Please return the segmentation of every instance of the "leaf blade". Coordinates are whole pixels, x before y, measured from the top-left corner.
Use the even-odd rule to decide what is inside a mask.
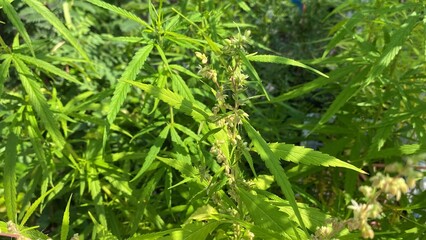
[[[268,145],[271,149],[280,159],[290,161],[296,163],[300,163],[310,165],[322,166],[329,167],[340,167],[350,169],[362,173],[367,174],[363,170],[343,161],[324,153],[300,146],[296,146],[292,144],[278,143],[273,143]]]
[[[85,51],[71,33],[55,15],[46,7],[40,2],[35,0],[24,0],[27,5],[28,5],[37,12],[44,17],[44,19],[54,26],[57,31],[76,49],[83,58],[89,62],[90,62],[90,60],[86,52]]]
[[[116,117],[121,107],[124,102],[127,95],[130,90],[130,86],[128,82],[125,82],[125,80],[134,80],[151,52],[153,48],[153,44],[150,44],[138,50],[127,67],[118,81],[118,83],[115,88],[113,96],[111,102],[110,110],[107,116],[108,122],[112,124]]]
[[[4,176],[3,180],[4,188],[4,195],[6,206],[7,215],[10,220],[15,223],[17,222],[17,206],[16,201],[17,203],[16,178],[16,174],[15,170],[16,168],[17,154],[18,138],[15,133],[11,131],[8,136],[7,140],[4,163],[3,176]]]
[[[327,75],[309,66],[298,61],[292,59],[274,55],[253,55],[247,57],[249,61],[262,62],[271,63],[289,65],[304,68],[313,72],[323,77],[328,78],[329,78]]]
[[[249,137],[252,141],[255,149],[265,163],[267,167],[271,172],[274,176],[277,182],[285,196],[289,202],[295,213],[300,224],[306,233],[306,228],[298,208],[292,188],[287,176],[284,170],[281,166],[277,157],[271,150],[268,145],[258,132],[255,130],[247,120],[243,119],[243,126],[247,133]]]

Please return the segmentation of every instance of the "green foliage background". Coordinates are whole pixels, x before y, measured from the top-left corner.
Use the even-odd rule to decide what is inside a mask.
[[[349,219],[349,200],[361,198],[358,187],[369,183],[367,178],[390,163],[411,161],[420,164],[426,151],[425,135],[426,5],[420,1],[340,1],[334,0],[304,1],[306,9],[302,11],[289,1],[264,0],[104,1],[97,0],[49,1],[30,0],[16,1],[0,0],[1,11],[0,44],[0,159],[1,172],[0,231],[32,238],[93,239],[253,239],[307,239],[330,218]],[[385,219],[381,219],[375,229],[377,239],[403,239],[424,237],[426,229],[425,192],[418,186],[417,193],[404,196],[400,201],[388,200],[384,206]],[[340,232],[339,239],[360,238],[360,232]],[[38,226],[35,231],[27,226]]]

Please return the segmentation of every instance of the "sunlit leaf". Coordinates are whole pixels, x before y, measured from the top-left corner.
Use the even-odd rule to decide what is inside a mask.
[[[350,164],[324,153],[300,146],[296,146],[292,144],[278,143],[270,143],[269,146],[273,153],[278,157],[283,160],[309,165],[323,166],[328,167],[340,167],[350,169],[362,173],[366,173],[364,171]]]

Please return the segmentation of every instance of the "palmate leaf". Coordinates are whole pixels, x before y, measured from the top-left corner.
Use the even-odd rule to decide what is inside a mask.
[[[18,14],[8,0],[0,0],[1,5],[3,6],[3,10],[6,14],[8,18],[16,28],[24,40],[27,44],[32,54],[35,55],[31,40],[29,35],[25,28],[23,23],[20,18]]]
[[[126,80],[123,80],[124,82],[129,83],[143,90],[147,93],[159,99],[168,104],[174,108],[187,114],[193,117],[198,122],[202,121],[207,120],[209,115],[207,111],[204,111],[202,106],[196,102],[192,102],[173,92],[167,89],[161,89],[155,86],[138,82]]]
[[[386,45],[385,45],[384,49],[379,58],[374,64],[370,71],[367,79],[364,84],[365,86],[369,84],[382,73],[385,68],[389,66],[389,65],[395,58],[401,49],[404,43],[419,20],[419,16],[414,12],[411,16],[409,16],[405,23],[403,23],[397,31],[390,37],[391,41]]]
[[[299,222],[300,226],[306,231],[306,229],[301,216],[298,208],[296,202],[293,190],[286,174],[280,163],[278,158],[271,150],[266,142],[262,137],[251,125],[245,118],[242,122],[245,129],[249,137],[252,141],[254,146],[255,151],[259,154],[261,158],[265,163],[270,172],[273,174],[277,182],[280,187],[286,198],[289,202]]]
[[[111,102],[110,110],[107,117],[109,123],[112,124],[114,121],[122,105],[126,98],[129,91],[130,91],[130,87],[129,83],[123,80],[134,80],[151,52],[153,48],[153,44],[150,44],[138,50],[120,78],[114,92]]]
[[[295,60],[279,56],[273,55],[250,55],[252,56],[247,56],[247,59],[251,61],[260,62],[272,63],[288,65],[295,66],[307,69],[323,77],[327,78],[329,77],[325,74],[307,65]]]
[[[90,60],[86,52],[85,51],[78,42],[73,36],[72,34],[55,15],[45,6],[40,1],[36,0],[24,0],[24,2],[37,12],[44,17],[44,19],[54,26],[57,31],[73,46],[86,61],[90,62]]]
[[[31,77],[33,74],[29,68],[21,59],[14,57],[13,60],[16,70],[18,71],[19,77],[24,88],[29,97],[29,100],[33,108],[41,119],[44,124],[46,129],[49,133],[52,139],[57,145],[58,148],[62,149],[65,144],[65,140],[61,133],[52,113],[50,109],[46,99],[40,90],[38,83],[34,81]]]
[[[370,84],[378,77],[382,74],[382,73],[389,65],[394,59],[397,55],[405,41],[416,24],[418,20],[418,16],[414,12],[414,14],[410,16],[404,24],[392,35],[391,40],[385,47],[378,60],[369,68],[365,68],[358,74],[354,77],[346,88],[339,94],[327,111],[322,117],[316,127],[312,131],[328,121],[334,114],[338,112],[343,105],[350,99],[358,93],[358,91],[364,88]],[[370,71],[367,73],[367,69]]]
[[[241,188],[237,188],[238,195],[250,214],[250,216],[256,226],[275,232],[282,236],[282,239],[296,239],[300,238],[299,234],[295,233],[295,228],[289,218],[289,215],[283,212],[278,211],[276,207],[262,199],[261,197],[253,194]]]
[[[340,160],[334,157],[324,153],[300,146],[296,146],[292,144],[278,143],[270,143],[269,146],[273,153],[278,157],[283,160],[290,161],[296,163],[300,163],[308,165],[312,165],[330,167],[340,167],[350,169],[362,173],[366,173],[364,171],[350,164]]]

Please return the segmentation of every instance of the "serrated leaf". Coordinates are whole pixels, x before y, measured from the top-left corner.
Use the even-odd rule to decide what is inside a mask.
[[[33,65],[39,68],[40,68],[46,72],[49,72],[53,74],[63,78],[71,82],[81,85],[83,84],[73,76],[64,71],[49,63],[39,59],[32,57],[19,54],[13,54],[16,56],[23,60],[23,61]]]
[[[132,81],[124,80],[124,81],[133,85],[139,88],[168,104],[174,108],[183,112],[193,117],[196,121],[201,122],[199,121],[207,120],[209,115],[206,111],[202,110],[203,108],[196,102],[192,102],[173,92],[167,89],[161,89],[155,86],[147,84]]]
[[[17,203],[16,180],[16,171],[15,173],[17,159],[17,155],[18,137],[12,131],[8,134],[5,153],[4,158],[3,181],[4,191],[4,196],[6,208],[7,215],[9,220],[15,223],[17,222]]]
[[[107,229],[107,222],[105,208],[103,203],[103,199],[101,189],[101,183],[100,183],[97,171],[93,167],[89,167],[88,172],[89,172],[88,183],[90,193],[95,206],[95,208],[99,218],[100,224]]]
[[[271,63],[289,65],[304,68],[309,70],[323,77],[328,78],[329,78],[327,75],[307,65],[295,60],[279,56],[273,55],[250,55],[252,56],[247,56],[247,59],[251,61]]]
[[[111,103],[110,110],[107,117],[109,123],[112,124],[114,121],[122,105],[126,98],[128,93],[130,90],[130,86],[128,82],[124,82],[127,80],[134,80],[148,57],[153,48],[153,44],[150,44],[138,50],[120,78],[116,87],[115,86],[114,94],[112,98]]]
[[[146,234],[141,235],[129,238],[128,240],[154,240],[163,239],[161,238],[172,233],[176,231],[181,231],[181,229],[175,228],[174,229],[170,229],[162,231]]]
[[[296,239],[298,238],[293,229],[292,223],[289,219],[289,215],[283,212],[278,211],[276,207],[269,203],[263,200],[262,198],[242,189],[243,188],[237,188],[238,195],[250,214],[250,216],[256,226],[260,226],[262,228],[270,230],[282,235],[282,239]]]
[[[159,157],[157,155],[157,159],[169,166],[177,170],[183,175],[188,177],[192,177],[197,178],[195,177],[199,174],[199,170],[191,165],[190,163],[185,162],[182,160],[174,159]]]
[[[367,79],[364,84],[365,86],[369,84],[377,77],[382,73],[385,68],[389,66],[389,65],[394,59],[402,48],[405,41],[408,37],[418,21],[418,16],[414,12],[407,20],[404,24],[402,24],[399,28],[391,37],[391,41],[386,45],[385,45],[384,49],[379,58],[374,64],[370,71]]]
[[[79,52],[81,56],[89,62],[90,62],[90,60],[87,54],[83,48],[82,48],[80,43],[74,38],[72,34],[55,15],[45,6],[39,1],[37,0],[24,0],[24,2],[37,12],[44,17],[44,19],[54,26],[57,31]]]
[[[41,119],[50,135],[52,139],[57,145],[58,148],[62,149],[65,144],[65,140],[60,131],[59,132],[59,127],[54,118],[52,111],[51,111],[46,99],[42,93],[38,84],[30,77],[33,75],[31,71],[25,63],[21,59],[17,58],[13,58],[16,70],[18,71],[19,77],[24,88],[29,97],[29,100],[33,108]]]
[[[296,146],[292,144],[278,143],[270,143],[269,146],[273,153],[278,157],[283,160],[290,161],[296,163],[300,163],[308,165],[312,165],[330,167],[340,167],[350,169],[362,173],[366,174],[364,171],[350,164],[340,160],[334,157],[324,153],[300,146]]]
[[[172,87],[173,91],[179,94],[185,98],[193,102],[195,101],[194,97],[191,91],[185,82],[180,75],[174,74],[172,72],[171,76],[172,82]]]
[[[301,203],[297,203],[303,219],[308,229],[314,232],[316,228],[322,226],[326,220],[330,218],[330,216],[324,213],[320,210],[316,208],[311,207],[307,204]],[[289,205],[288,201],[284,200],[278,196],[274,194],[267,191],[261,190],[256,190],[257,193],[267,197],[266,201],[274,205],[281,211],[285,212],[290,216],[290,220],[297,222],[297,220],[290,205]]]
[[[271,150],[266,142],[261,136],[251,125],[247,120],[243,119],[243,125],[249,137],[252,141],[254,146],[255,151],[259,154],[261,158],[265,163],[270,172],[273,174],[276,180],[282,191],[292,207],[302,228],[306,231],[306,229],[297,206],[293,190],[286,174],[280,163],[278,158]]]
[[[37,208],[50,193],[54,191],[59,189],[59,185],[56,186],[52,188],[48,191],[41,195],[26,211],[24,216],[21,221],[20,225],[23,226],[24,226],[27,221]]]
[[[89,2],[93,4],[115,13],[126,18],[134,21],[144,26],[149,29],[153,30],[151,26],[143,20],[134,14],[126,10],[121,8],[114,5],[112,5],[103,1],[97,0],[86,0]]]
[[[166,126],[160,133],[158,137],[155,141],[154,143],[149,150],[143,164],[141,168],[136,175],[131,181],[135,181],[137,179],[142,176],[145,171],[148,170],[152,163],[155,159],[160,151],[163,144],[168,135],[170,129],[170,125],[166,125]]]
[[[8,18],[11,22],[16,28],[24,40],[27,44],[30,50],[33,55],[35,54],[33,48],[31,39],[28,33],[25,28],[24,24],[21,20],[18,14],[8,0],[1,0],[1,5],[3,6],[3,10],[6,14]]]
[[[209,234],[221,224],[220,222],[216,221],[212,221],[207,223],[195,222],[188,224],[183,227],[183,231],[184,235],[183,240],[197,240],[206,239]]]
[[[188,163],[191,163],[191,159],[188,153],[187,147],[186,147],[181,139],[181,138],[175,129],[173,125],[172,125],[170,130],[170,134],[173,146],[175,150],[175,155],[178,160],[180,160],[184,161]]]
[[[6,57],[0,66],[0,97],[1,97],[3,92],[4,86],[4,84],[6,80],[9,75],[9,71],[10,65],[12,59],[11,55],[5,54],[3,55]]]
[[[63,240],[67,240],[67,238],[69,230],[69,225],[70,221],[69,217],[70,213],[69,211],[71,199],[72,199],[72,195],[71,195],[67,203],[66,208],[63,215],[61,230],[60,239]]]

